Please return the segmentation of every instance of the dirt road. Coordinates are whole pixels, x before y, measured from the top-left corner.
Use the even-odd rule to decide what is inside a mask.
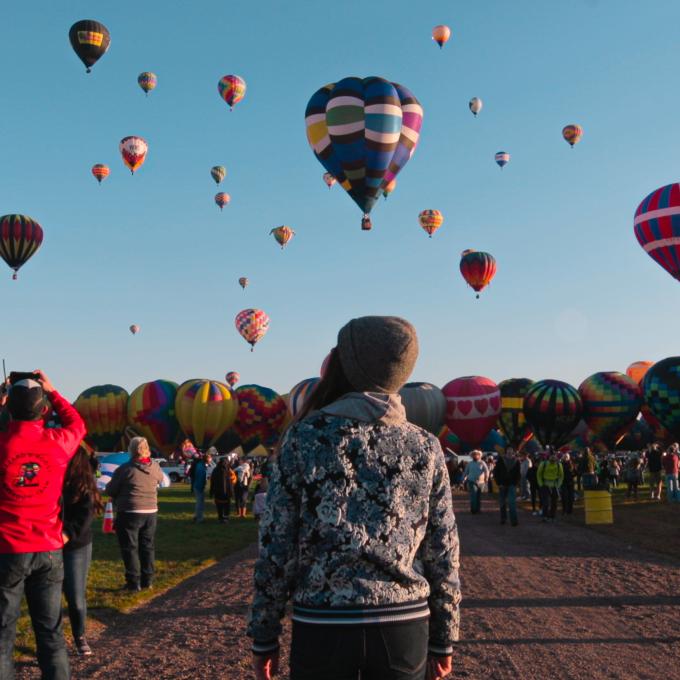
[[[454,661],[454,678],[531,679],[652,679],[680,677],[680,564],[579,527],[562,523],[542,524],[527,513],[521,513],[519,527],[500,526],[494,504],[485,501],[483,514],[473,517],[467,513],[464,495],[454,499],[461,533],[464,606],[461,638]],[[101,618],[105,625],[91,637],[95,656],[87,660],[73,659],[74,678],[174,679],[213,678],[251,680],[249,644],[242,634],[249,597],[254,554],[251,549],[206,570],[130,614]],[[25,664],[17,674],[21,680],[38,678],[34,664]],[[285,654],[281,678],[287,678]]]

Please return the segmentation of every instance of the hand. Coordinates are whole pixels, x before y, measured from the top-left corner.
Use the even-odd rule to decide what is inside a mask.
[[[426,680],[442,680],[452,672],[452,656],[440,657],[428,656]]]
[[[56,390],[49,379],[42,370],[38,369],[34,371],[38,376],[38,380],[40,383],[44,392],[48,394]]]
[[[279,654],[278,650],[264,655],[253,655],[253,667],[256,680],[272,680],[272,677],[278,674],[279,658]]]
[[[62,537],[64,545],[65,545],[69,542],[70,538],[68,535],[62,532]]]

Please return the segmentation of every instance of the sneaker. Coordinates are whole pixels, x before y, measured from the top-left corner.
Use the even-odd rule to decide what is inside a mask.
[[[76,638],[75,643],[77,654],[80,656],[89,656],[93,655],[92,649],[90,647],[85,637]]]
[[[141,589],[139,584],[127,583],[121,588],[122,591],[133,592],[139,592]]]

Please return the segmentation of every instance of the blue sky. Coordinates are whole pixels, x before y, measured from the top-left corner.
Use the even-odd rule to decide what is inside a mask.
[[[22,212],[41,222],[45,243],[13,283],[10,270],[0,268],[0,292],[6,320],[0,351],[14,370],[43,367],[70,398],[91,385],[112,382],[130,389],[149,379],[223,378],[225,371],[238,369],[243,379],[285,392],[299,380],[315,374],[343,322],[362,314],[397,314],[412,320],[419,332],[421,353],[413,378],[443,384],[458,376],[560,378],[575,384],[597,370],[624,370],[631,361],[677,355],[678,284],[640,249],[633,235],[633,214],[639,202],[656,187],[678,180],[680,91],[677,87],[679,4],[673,0],[574,0],[569,3],[491,0],[431,1],[424,7],[407,1],[323,4],[313,1],[114,3],[40,1],[2,10],[0,134],[4,161],[0,166],[0,214]],[[373,210],[373,232],[360,232],[360,211],[339,186],[327,191],[304,133],[304,109],[311,94],[322,85],[350,75],[377,75],[405,84],[426,109],[419,149],[399,177],[397,191]],[[85,17],[102,21],[113,35],[110,49],[88,76],[67,42],[70,24]],[[478,301],[459,275],[459,254],[466,248],[490,251],[498,261],[497,277]],[[236,312],[250,306],[263,308],[271,317],[271,329],[252,354],[233,326]],[[151,146],[146,164],[132,177],[120,160],[117,142],[126,135],[143,135]],[[247,97],[231,113],[216,91],[220,76],[240,74],[248,83]],[[417,214],[428,207],[443,211],[446,223],[431,241],[418,226]],[[224,164],[229,172],[221,188],[233,197],[221,214],[212,201],[217,189],[208,172],[214,164]],[[574,122],[584,126],[584,140],[572,151],[560,136],[563,125]],[[283,223],[298,233],[284,252],[268,232]],[[145,69],[158,74],[158,88],[146,99],[135,79]],[[429,37],[438,22],[452,27],[452,40],[440,51]],[[100,188],[89,172],[97,161],[110,165],[112,174]],[[475,120],[466,106],[473,95],[484,99],[483,113]],[[513,155],[502,173],[492,159],[500,148]],[[248,276],[252,285],[242,292],[237,277]],[[143,329],[134,338],[127,329],[133,322]]]

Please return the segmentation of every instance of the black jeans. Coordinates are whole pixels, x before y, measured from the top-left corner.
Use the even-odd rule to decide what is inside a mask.
[[[364,626],[350,626],[312,625],[293,622],[292,639],[290,658],[290,680],[400,680],[424,680],[426,671],[428,635],[429,625],[427,619],[396,624],[384,624]]]
[[[562,493],[561,495],[562,503],[562,513],[569,515],[573,513],[574,497],[574,488],[573,483],[567,484],[563,484],[561,489]]]
[[[67,680],[71,677],[62,627],[61,592],[64,574],[62,550],[48,552],[9,554],[0,554],[0,679],[10,680],[14,678],[13,650],[16,634],[16,623],[19,616],[21,600],[25,592],[37,646],[37,657],[43,680]]]
[[[230,512],[231,500],[232,499],[228,498],[223,500],[215,500],[215,504],[219,521],[222,521],[228,519]]]
[[[92,555],[92,542],[85,546],[69,550],[65,549],[63,553],[64,561],[64,580],[63,589],[68,607],[68,613],[73,635],[76,639],[85,636],[85,626],[87,613],[86,594],[87,579]]]
[[[540,488],[543,514],[543,518],[547,518],[554,519],[556,514],[558,495],[558,491],[556,487],[541,486]]]
[[[145,587],[151,585],[153,579],[155,554],[154,541],[157,522],[157,513],[141,513],[119,512],[116,517],[116,532],[122,556],[125,566],[125,576],[127,585]]]

